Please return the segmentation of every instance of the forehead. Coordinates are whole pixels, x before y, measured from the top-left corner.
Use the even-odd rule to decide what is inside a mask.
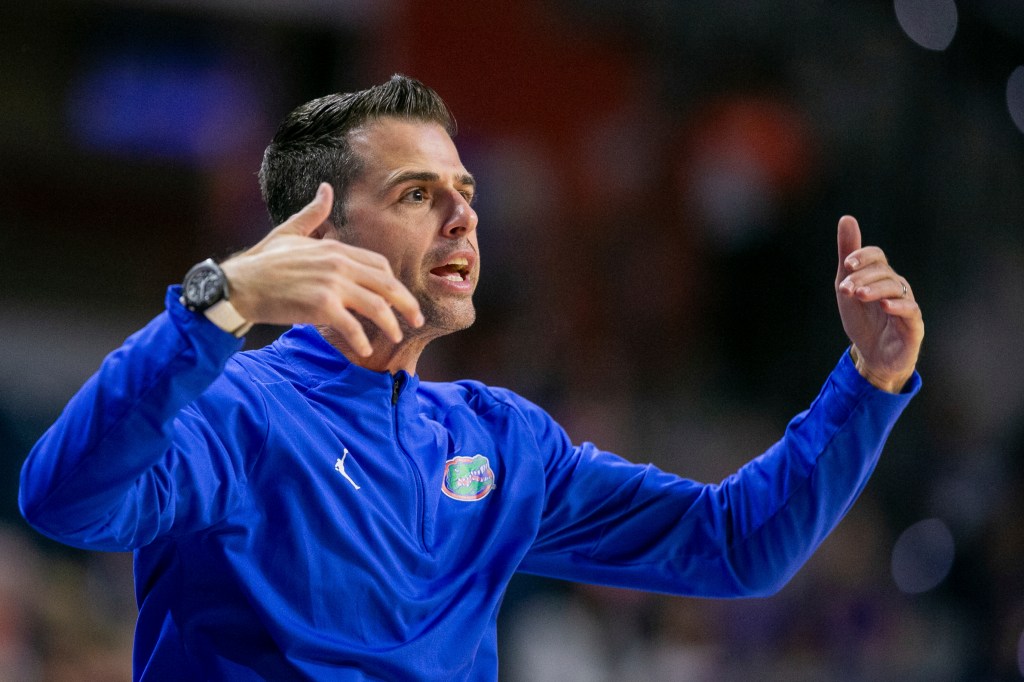
[[[364,179],[371,181],[407,170],[428,170],[441,175],[461,175],[466,173],[452,139],[438,123],[415,121],[388,117],[373,121],[352,131],[348,138],[353,150],[364,163]]]

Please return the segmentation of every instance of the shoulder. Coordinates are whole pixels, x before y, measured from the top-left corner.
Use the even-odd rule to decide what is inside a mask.
[[[521,406],[528,401],[509,389],[490,386],[476,380],[461,380],[452,382],[421,382],[420,394],[425,401],[439,408],[468,407],[478,414],[484,414],[493,410],[508,410],[514,412],[520,411]]]
[[[473,380],[461,380],[453,382],[422,382],[420,394],[435,410],[446,413],[456,409],[468,409],[478,417],[490,421],[501,421],[518,428],[529,430],[538,441],[549,437],[564,438],[564,432],[555,420],[541,407],[510,389],[492,386]]]
[[[294,373],[287,362],[272,344],[261,349],[249,350],[235,354],[225,368],[225,373],[237,380],[243,380],[251,383],[262,384],[279,382],[288,379],[289,374]]]
[[[273,387],[299,383],[289,380],[287,365],[275,360],[276,355],[270,347],[261,349],[236,353],[227,361],[222,372],[191,405],[213,423],[223,418],[244,419],[246,414],[255,422],[265,422],[268,416],[267,393],[282,394]]]

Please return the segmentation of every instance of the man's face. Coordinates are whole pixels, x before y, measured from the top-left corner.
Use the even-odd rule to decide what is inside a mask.
[[[450,137],[439,124],[383,117],[349,133],[351,148],[364,163],[362,174],[350,185],[346,200],[345,241],[380,253],[388,259],[396,276],[418,300],[426,322],[423,331],[446,333],[463,329],[471,325],[475,318],[472,296],[478,282],[479,254],[476,229],[478,218],[471,205],[475,188],[473,178],[466,170]]]

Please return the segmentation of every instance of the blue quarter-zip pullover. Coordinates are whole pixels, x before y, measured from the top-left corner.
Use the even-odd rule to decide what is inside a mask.
[[[108,357],[30,454],[22,472],[20,503],[26,518],[44,534],[80,548],[134,551],[139,613],[135,649],[136,680],[494,680],[497,675],[496,617],[505,587],[515,571],[678,594],[726,597],[772,594],[786,582],[845,514],[868,480],[890,428],[921,382],[916,374],[903,395],[884,394],[863,380],[845,355],[810,408],[792,421],[779,442],[719,485],[699,484],[570,440],[544,411],[510,391],[473,382],[429,383],[407,374],[376,373],[353,365],[311,327],[297,326],[267,348],[238,354],[241,342],[181,307],[174,286],[167,295],[167,310]]]

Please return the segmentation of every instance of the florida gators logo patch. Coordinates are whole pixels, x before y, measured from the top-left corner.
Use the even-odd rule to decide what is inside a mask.
[[[495,488],[495,476],[486,456],[478,454],[472,457],[459,456],[446,461],[442,486],[443,493],[450,498],[461,501],[478,501],[487,496]]]

